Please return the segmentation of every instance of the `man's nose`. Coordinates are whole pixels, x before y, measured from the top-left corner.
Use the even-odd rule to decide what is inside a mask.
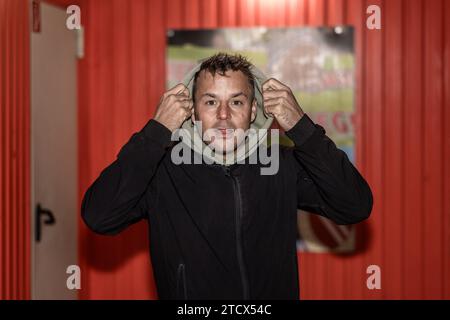
[[[217,118],[221,120],[225,120],[229,118],[230,116],[230,111],[228,105],[225,103],[220,103],[220,104],[217,111]]]

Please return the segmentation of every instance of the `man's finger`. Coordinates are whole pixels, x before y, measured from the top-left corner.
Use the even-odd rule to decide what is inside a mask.
[[[273,114],[278,112],[280,107],[283,103],[283,99],[276,98],[278,99],[272,99],[269,101],[264,103],[264,108],[266,111],[267,112]]]
[[[169,94],[179,94],[183,92],[185,90],[187,90],[187,88],[184,84],[180,83],[175,86],[167,91],[166,93]]]
[[[183,108],[190,111],[193,107],[193,103],[191,99],[180,99],[179,101],[182,108]]]
[[[184,105],[191,105],[191,104],[193,105],[192,99],[188,98],[184,96],[180,96],[180,98],[178,98],[178,101]]]
[[[263,84],[262,89],[265,90],[270,90],[268,89],[277,90],[284,90],[289,89],[289,88],[279,81],[273,78],[270,78]]]
[[[268,90],[263,92],[263,98],[264,100],[281,97],[286,97],[290,94],[285,90]]]
[[[190,118],[192,115],[194,111],[194,109],[190,107],[190,105],[186,108],[184,108],[184,109],[186,113],[186,119]]]
[[[263,93],[268,90],[274,90],[274,88],[271,84],[271,80],[273,79],[268,79],[270,80],[265,81],[262,86]]]
[[[275,112],[276,105],[270,105],[268,106],[264,106],[264,110],[266,114],[273,116],[274,116],[274,112]]]
[[[281,97],[278,96],[273,98],[267,99],[265,99],[263,105],[266,106],[280,105],[283,104],[285,98]]]
[[[178,92],[177,95],[188,97],[189,97],[189,91],[187,87],[184,87],[184,89]]]

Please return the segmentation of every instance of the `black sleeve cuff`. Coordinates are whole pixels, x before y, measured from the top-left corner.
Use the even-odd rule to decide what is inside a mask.
[[[150,119],[148,122],[141,131],[146,138],[156,143],[162,147],[164,148],[168,146],[170,144],[172,132],[166,127],[164,125],[153,119]]]
[[[301,146],[304,143],[309,139],[317,128],[316,127],[314,123],[307,115],[308,114],[304,114],[300,120],[289,130],[285,132],[288,137],[294,142],[297,147]]]

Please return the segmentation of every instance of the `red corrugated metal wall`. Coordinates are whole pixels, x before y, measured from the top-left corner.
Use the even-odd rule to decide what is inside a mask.
[[[366,240],[360,242],[358,254],[346,257],[318,254],[300,255],[302,298],[450,298],[450,114],[450,19],[444,19],[450,11],[450,2],[442,0],[386,0],[382,1],[334,0],[242,0],[171,0],[167,2],[160,0],[82,0],[82,21],[86,28],[86,57],[79,64],[80,166],[80,199],[86,188],[106,165],[110,163],[132,132],[138,130],[154,112],[155,106],[164,88],[165,28],[208,28],[232,26],[286,26],[352,24],[356,27],[357,85],[356,97],[357,121],[357,164],[373,188],[375,204],[372,218],[360,228]],[[0,0],[0,69],[1,145],[0,288],[0,298],[29,298],[30,279],[29,180],[29,42],[27,4],[25,0]],[[146,225],[136,225],[117,238],[95,237],[80,224],[80,258],[83,286],[80,298],[156,298],[155,287],[148,265]],[[382,31],[370,31],[365,28],[365,9],[370,4],[378,4],[382,10]],[[380,265],[382,273],[382,291],[370,291],[365,287],[366,267],[371,264]]]
[[[79,64],[79,147],[80,201],[85,190],[102,169],[114,159],[120,148],[129,138],[131,133],[139,130],[153,114],[154,109],[165,86],[164,76],[165,36],[164,6],[162,1],[135,0],[131,1],[111,1],[86,1],[82,3],[82,22],[86,28],[85,51],[86,56]],[[136,224],[115,238],[97,236],[87,231],[84,225],[80,222],[80,261],[82,272],[82,288],[80,298],[126,298],[130,299],[145,298],[156,298],[156,292],[152,276],[148,254],[147,227],[145,223]]]
[[[375,202],[372,218],[360,228],[360,247],[356,255],[344,257],[325,254],[303,254],[299,257],[301,268],[301,296],[305,299],[342,298],[346,299],[387,298],[450,298],[450,156],[450,89],[449,85],[450,19],[444,19],[450,12],[450,2],[441,0],[375,0],[371,1],[345,0],[188,0],[151,1],[96,0],[85,2],[82,9],[86,33],[86,56],[80,65],[80,197],[102,168],[112,161],[120,148],[133,132],[141,128],[153,113],[165,84],[165,28],[210,28],[252,26],[354,25],[357,63],[356,115],[357,164],[373,188]],[[156,298],[154,284],[148,268],[146,227],[141,223],[117,238],[95,237],[82,226],[80,252],[83,274],[82,298]],[[366,267],[372,264],[380,265],[382,274],[382,290],[368,290],[366,286]],[[366,7],[371,4],[380,5],[382,12],[382,30],[366,29]]]
[[[0,299],[28,299],[30,295],[30,198],[29,186],[30,180],[30,119],[29,44],[29,28],[27,8],[27,0],[0,0],[0,139],[1,143],[0,166],[0,293]]]

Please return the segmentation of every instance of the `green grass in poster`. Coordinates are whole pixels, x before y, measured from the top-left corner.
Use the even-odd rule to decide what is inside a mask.
[[[324,112],[322,111],[335,112],[342,111],[349,112],[353,111],[354,99],[354,93],[352,88],[344,88],[346,89],[327,90],[321,91],[317,93],[305,92],[293,92],[296,98],[302,108],[305,112]]]

